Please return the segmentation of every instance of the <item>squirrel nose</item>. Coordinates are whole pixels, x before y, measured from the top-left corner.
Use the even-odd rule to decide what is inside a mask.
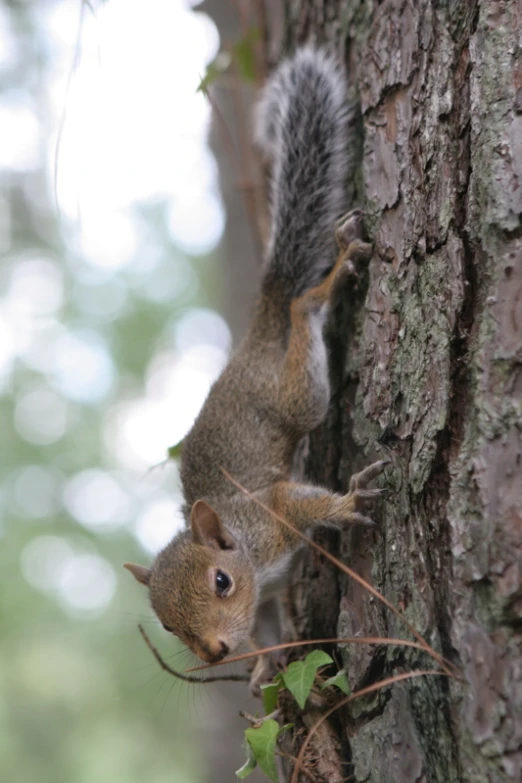
[[[221,660],[229,653],[229,647],[226,643],[226,642],[219,638],[218,642],[220,649],[220,650],[218,654],[218,659]]]
[[[220,652],[221,657],[225,657],[229,652],[229,648],[227,644],[222,640],[220,640],[221,650],[221,654]]]
[[[215,663],[222,660],[229,653],[230,649],[229,644],[224,640],[220,638],[214,638],[211,642],[209,641],[200,648],[199,654],[202,659],[210,663]]]

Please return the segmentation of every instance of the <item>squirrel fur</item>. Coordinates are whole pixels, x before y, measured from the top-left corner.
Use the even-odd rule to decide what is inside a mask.
[[[357,210],[335,226],[345,209],[348,101],[345,76],[341,65],[328,53],[307,45],[283,62],[266,84],[256,113],[256,139],[271,167],[271,227],[258,302],[247,335],[215,384],[183,445],[180,471],[188,526],[160,552],[151,568],[125,564],[138,581],[148,586],[152,606],[165,629],[175,634],[203,661],[217,662],[249,639],[267,644],[281,640],[278,600],[295,552],[303,545],[301,540],[232,484],[221,469],[225,469],[263,503],[304,532],[319,527],[371,522],[362,512],[363,505],[380,491],[367,489],[368,482],[383,471],[384,461],[376,463],[352,479],[348,495],[335,494],[324,488],[291,481],[292,464],[298,442],[325,419],[330,399],[327,353],[323,337],[324,322],[335,294],[357,260],[369,260],[371,247],[361,241],[362,217]]]

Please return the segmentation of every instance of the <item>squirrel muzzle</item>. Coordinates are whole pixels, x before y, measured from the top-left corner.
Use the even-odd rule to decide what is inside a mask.
[[[205,663],[217,663],[234,651],[251,636],[258,600],[257,583],[252,562],[240,546],[235,537],[207,502],[199,499],[192,508],[191,527],[176,536],[158,556],[151,569],[131,564],[124,565],[138,581],[148,587],[152,607],[164,628],[178,637],[196,655]]]

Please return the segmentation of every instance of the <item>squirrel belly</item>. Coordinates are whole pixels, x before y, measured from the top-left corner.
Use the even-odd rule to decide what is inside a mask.
[[[271,230],[263,271],[260,296],[247,335],[211,391],[183,445],[180,471],[188,525],[157,557],[151,568],[125,564],[139,582],[148,585],[152,606],[162,624],[205,661],[216,663],[253,635],[257,643],[276,640],[280,630],[278,596],[302,539],[272,516],[269,510],[283,517],[298,530],[307,532],[319,526],[343,527],[353,523],[374,524],[362,513],[365,503],[381,491],[368,489],[366,484],[382,472],[385,462],[376,463],[352,479],[347,495],[336,494],[324,488],[291,481],[291,467],[298,441],[325,419],[330,397],[326,348],[323,336],[323,323],[341,285],[353,271],[353,261],[369,260],[372,248],[362,241],[362,217],[358,210],[337,223],[345,207],[345,178],[349,154],[347,143],[348,98],[343,66],[325,52],[306,45],[279,66],[265,87],[257,111],[256,138],[271,166],[270,200]],[[253,495],[240,493],[222,471],[223,467]]]

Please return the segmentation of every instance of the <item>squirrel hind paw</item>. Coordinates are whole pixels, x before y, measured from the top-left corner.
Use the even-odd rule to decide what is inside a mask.
[[[346,250],[344,251],[345,261],[355,262],[355,264],[362,262],[367,262],[371,259],[373,252],[373,246],[357,238],[356,240],[352,241]]]
[[[350,516],[349,520],[350,524],[360,524],[366,526],[364,527],[377,528],[379,524],[371,518],[359,512],[353,512]]]
[[[361,209],[354,209],[342,216],[337,222],[335,228],[335,237],[338,245],[341,250],[346,250],[351,243],[357,239],[363,240],[363,228],[364,214]]]
[[[366,489],[368,485],[373,479],[382,474],[386,466],[391,463],[389,459],[383,459],[371,464],[361,471],[351,477],[349,488],[350,492],[353,492],[358,489],[361,490]]]

